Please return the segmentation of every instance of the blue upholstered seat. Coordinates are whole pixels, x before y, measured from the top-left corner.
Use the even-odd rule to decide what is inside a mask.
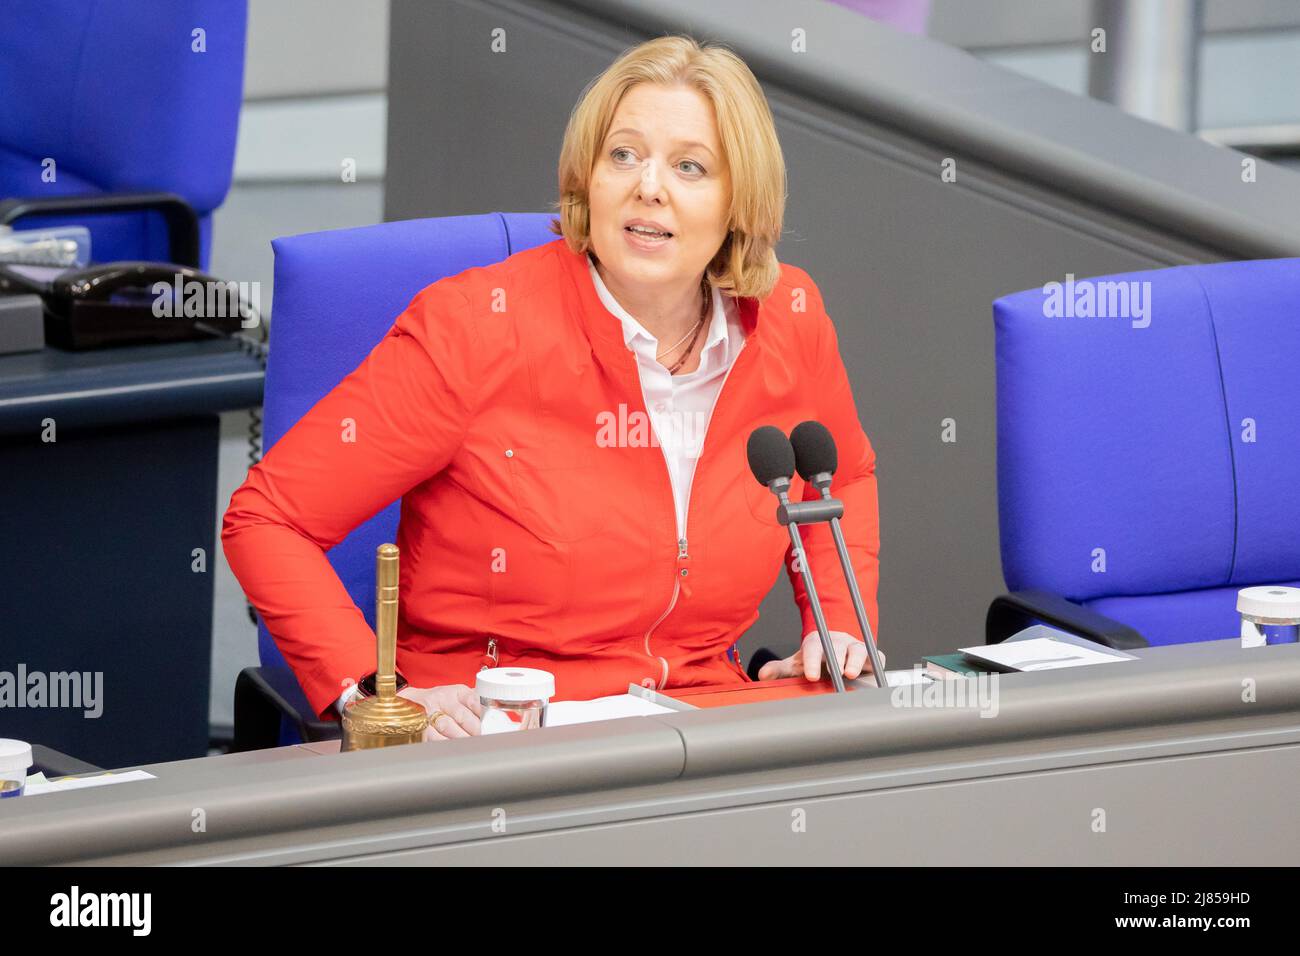
[[[1105,277],[1065,285],[1021,292],[996,300],[998,494],[1003,572],[1008,588],[1051,591],[1137,629],[1153,645],[1229,638],[1239,633],[1235,592],[1246,585],[1300,583],[1300,259],[1187,266]]]
[[[222,204],[230,187],[242,90],[247,9],[245,0],[117,0],[92,4],[79,0],[6,0],[0,7],[0,199],[131,193],[172,192],[187,201],[198,213],[203,264],[209,257],[212,212]],[[170,259],[164,222],[158,213],[126,212],[92,217],[31,216],[16,223],[20,229],[82,221],[91,227],[94,260]]]

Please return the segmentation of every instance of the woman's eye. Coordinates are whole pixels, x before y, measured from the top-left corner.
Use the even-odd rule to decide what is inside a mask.
[[[609,155],[616,163],[627,165],[634,165],[636,161],[635,156],[630,149],[623,147],[612,149]],[[705,173],[703,167],[693,160],[685,160],[678,164],[678,168],[682,168],[688,175],[697,176]]]

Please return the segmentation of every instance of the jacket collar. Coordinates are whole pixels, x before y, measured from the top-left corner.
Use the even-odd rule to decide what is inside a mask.
[[[601,347],[609,359],[626,358],[630,355],[623,336],[623,326],[619,319],[607,309],[598,294],[590,274],[587,253],[575,253],[568,246],[566,240],[560,238],[552,244],[567,276],[566,291],[569,301],[593,345]],[[737,303],[741,322],[746,334],[746,348],[755,347],[761,339],[758,333],[760,301],[752,297],[739,297]]]
[[[598,361],[620,379],[630,396],[641,396],[637,358],[624,341],[622,322],[603,305],[592,281],[586,253],[573,253],[562,237],[552,244],[567,280],[561,283],[560,291],[566,311],[577,314],[577,321],[583,330]],[[741,297],[736,300],[745,337],[742,352],[755,352],[746,360],[744,353],[735,357],[734,363],[745,362],[756,371],[762,388],[772,395],[786,394],[795,384],[796,370],[780,356],[768,355],[765,337],[761,334],[759,319],[762,303],[755,297]]]
[[[608,290],[598,272],[593,259],[588,255],[588,273],[602,303],[621,322],[624,345],[633,349],[633,342],[640,339],[656,347],[660,344],[649,331],[618,302]],[[724,344],[728,341],[729,306],[725,304],[721,291],[716,287],[711,286],[711,298],[708,310],[708,323],[704,342],[699,352],[703,357],[720,343]]]

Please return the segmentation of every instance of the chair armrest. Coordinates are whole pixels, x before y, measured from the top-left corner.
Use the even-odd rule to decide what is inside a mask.
[[[312,709],[295,678],[286,667],[252,667],[241,670],[236,682],[234,701],[234,738],[230,752],[240,752],[279,747],[282,717],[286,717],[293,723],[304,742],[341,738],[341,725],[337,721],[321,719]]]
[[[1049,592],[1038,590],[1024,590],[1001,595],[991,602],[986,617],[986,644],[998,643],[1036,622],[1041,622],[1089,639],[1108,647],[1123,650],[1146,647],[1150,644],[1139,632],[1129,626]]]
[[[137,211],[156,211],[161,213],[167,223],[170,262],[199,269],[200,265],[200,230],[197,212],[185,199],[173,193],[157,192],[153,193],[113,193],[37,198],[11,198],[0,201],[0,225],[9,225],[21,218],[33,215],[68,215]]]

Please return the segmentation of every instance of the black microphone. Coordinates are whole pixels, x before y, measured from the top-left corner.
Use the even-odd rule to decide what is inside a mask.
[[[818,489],[823,501],[841,504],[828,518],[812,518],[829,522],[858,623],[863,633],[878,687],[886,687],[886,680],[882,662],[872,634],[840,525],[838,514],[842,513],[842,504],[832,497],[829,489],[838,464],[838,455],[833,437],[828,429],[818,421],[804,421],[791,431],[790,442],[796,461],[796,469],[804,480]]]
[[[780,429],[770,425],[759,427],[752,432],[747,442],[746,450],[749,467],[756,480],[775,494],[788,490],[791,477],[796,469],[796,456],[790,441]]]
[[[790,441],[781,430],[773,426],[762,426],[752,432],[747,442],[746,452],[750,469],[756,480],[775,494],[780,502],[779,510],[783,513],[790,505],[788,492],[796,464],[796,456]],[[788,528],[795,559],[800,568],[823,650],[825,668],[829,673],[837,693],[845,692],[841,669],[836,665],[837,659],[813,580],[810,566],[805,554],[796,521],[777,519]]]
[[[821,423],[814,421],[805,421],[796,426],[790,434],[790,443],[796,459],[796,469],[803,479],[818,488],[829,488],[832,476],[837,469],[838,459],[837,451],[832,434]]]

